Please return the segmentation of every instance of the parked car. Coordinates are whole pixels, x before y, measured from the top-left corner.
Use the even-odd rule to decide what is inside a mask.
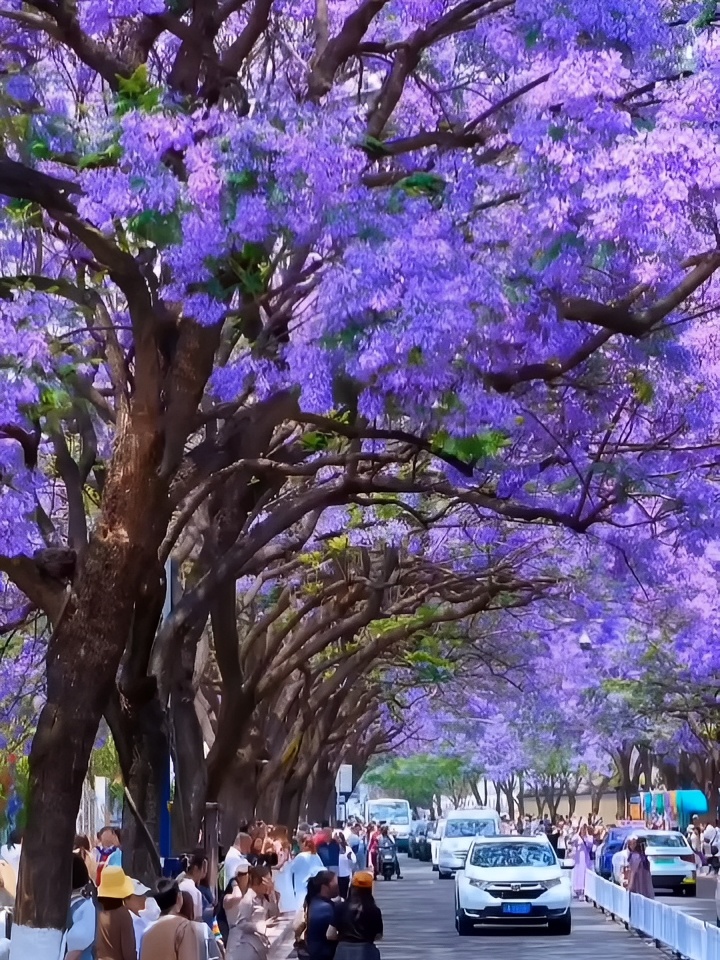
[[[612,856],[612,881],[622,885],[624,868],[627,862],[629,838],[634,837],[643,837],[646,842],[646,852],[649,862],[654,889],[668,889],[695,898],[697,891],[697,868],[695,855],[683,834],[678,831],[656,831],[641,828],[633,830],[630,835],[624,842],[622,850]]]
[[[479,837],[472,841],[464,869],[456,872],[456,928],[460,936],[470,936],[478,925],[525,925],[547,927],[552,934],[569,935],[572,927],[571,912],[572,892],[569,873],[544,836],[528,837]]]
[[[610,828],[605,838],[597,848],[595,860],[595,870],[598,875],[607,880],[611,880],[613,872],[612,867],[612,859],[615,854],[622,850],[625,841],[633,832],[633,828],[628,826]]]
[[[469,849],[474,838],[482,836],[499,836],[501,832],[501,824],[499,815],[494,809],[484,808],[464,808],[459,810],[455,810],[448,814],[444,834],[440,844],[438,858],[439,879],[451,879],[457,871],[463,869]]]
[[[432,838],[435,833],[437,826],[436,821],[426,821],[426,830],[417,837],[416,845],[418,852],[417,856],[420,861],[430,863],[432,860]]]
[[[408,847],[408,855],[410,859],[419,859],[418,839],[423,835],[427,828],[428,821],[424,820],[417,820],[412,823],[409,834]]]

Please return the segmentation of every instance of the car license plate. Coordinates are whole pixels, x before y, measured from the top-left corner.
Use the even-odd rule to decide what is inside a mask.
[[[503,903],[503,913],[508,914],[529,914],[531,911],[531,904],[527,903]]]
[[[674,857],[655,857],[655,863],[659,865],[672,865],[676,862]]]

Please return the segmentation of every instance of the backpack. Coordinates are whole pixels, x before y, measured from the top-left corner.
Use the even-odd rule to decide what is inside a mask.
[[[95,913],[95,936],[92,942],[79,956],[78,960],[96,960],[96,950],[97,930],[98,912],[96,903],[92,900],[84,896],[80,896],[71,901],[68,913],[66,928],[68,931],[73,926],[76,914],[81,907],[88,902],[92,903]]]

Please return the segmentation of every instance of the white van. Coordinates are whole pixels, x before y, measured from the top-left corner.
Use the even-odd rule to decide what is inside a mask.
[[[437,873],[438,870],[438,862],[440,845],[445,831],[446,819],[441,819],[436,822],[435,832],[431,838],[431,854],[432,870]]]
[[[499,815],[494,809],[478,808],[452,810],[447,816],[443,836],[439,845],[438,860],[438,870],[440,879],[451,879],[456,871],[463,870],[467,855],[474,838],[498,836],[501,834],[501,824]]]

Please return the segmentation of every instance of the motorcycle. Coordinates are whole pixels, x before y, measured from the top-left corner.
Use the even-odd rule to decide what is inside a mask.
[[[378,873],[382,876],[385,881],[390,880],[396,875],[396,856],[394,848],[390,845],[386,846],[381,846],[378,851]]]

